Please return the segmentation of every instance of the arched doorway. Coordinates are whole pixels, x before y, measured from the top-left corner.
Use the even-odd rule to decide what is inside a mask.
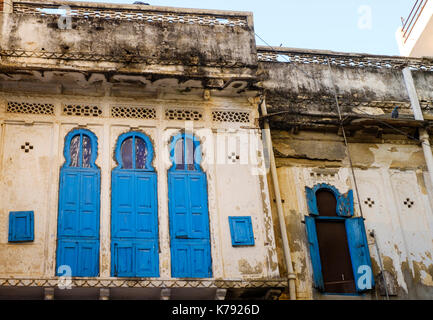
[[[191,134],[181,133],[172,138],[170,154],[173,165],[169,170],[168,174],[170,231],[171,245],[171,255],[172,277],[177,278],[212,278],[212,270],[210,240],[207,183],[206,175],[200,166],[201,156],[201,148],[199,140]]]
[[[58,271],[70,268],[71,276],[78,277],[96,277],[99,273],[99,230],[100,208],[100,170],[96,167],[95,162],[97,155],[97,138],[91,131],[83,129],[71,131],[66,137],[64,150],[65,162],[60,171],[59,202],[57,255],[57,275],[61,275]]]
[[[118,165],[112,172],[112,196],[111,235],[112,268],[111,272],[113,277],[159,277],[158,215],[157,190],[157,174],[152,166],[153,156],[153,147],[149,137],[139,132],[130,132],[119,136],[115,153]]]

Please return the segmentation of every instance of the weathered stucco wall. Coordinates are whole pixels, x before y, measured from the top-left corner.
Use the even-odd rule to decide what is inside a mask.
[[[132,73],[143,72],[150,74],[176,74],[180,77],[197,77],[236,74],[249,78],[253,75],[257,64],[257,58],[251,13],[245,12],[240,13],[224,11],[217,12],[213,11],[145,6],[134,5],[130,6],[88,4],[69,2],[65,3],[51,1],[33,5],[21,11],[15,6],[14,12],[3,16],[0,42],[3,52],[9,52],[2,59],[2,65],[16,66],[25,60],[28,66],[48,67],[65,69],[76,68],[84,70],[103,69],[108,72],[116,70],[126,70]],[[63,5],[93,13],[71,16],[71,24],[64,28],[59,28],[59,14],[54,14]],[[52,14],[41,14],[41,10],[51,10]],[[220,72],[216,67],[226,68],[225,72]],[[230,24],[231,19],[243,22]]]
[[[350,150],[359,192],[359,201],[344,144],[341,137],[333,134],[302,132],[296,135],[281,131],[272,131],[274,149],[278,155],[277,160],[279,180],[294,267],[297,275],[297,296],[302,299],[318,299],[329,298],[318,293],[313,287],[312,267],[305,227],[302,222],[308,213],[305,191],[305,186],[311,187],[320,183],[327,183],[338,188],[342,194],[350,189],[354,190],[355,215],[360,216],[362,211],[365,221],[374,275],[377,283],[375,291],[358,298],[371,299],[384,299],[383,290],[378,286],[381,281],[378,255],[374,241],[378,242],[384,270],[390,273],[388,287],[398,293],[390,299],[430,299],[433,294],[432,272],[433,268],[432,250],[433,234],[433,217],[431,191],[421,148],[415,144],[402,144],[388,139],[380,143],[350,143]],[[413,203],[410,208],[406,203],[408,198]],[[279,262],[282,263],[282,252],[279,250]],[[370,232],[374,230],[377,238],[371,237]],[[280,241],[277,236],[277,248],[281,248]],[[277,235],[280,231],[276,228]]]
[[[115,145],[120,134],[133,130],[139,130],[149,136],[155,147],[155,158],[153,163],[158,175],[158,206],[161,279],[171,279],[170,237],[169,228],[167,171],[172,165],[169,159],[169,142],[172,135],[185,128],[185,120],[165,120],[165,109],[187,107],[203,113],[202,121],[187,122],[203,145],[203,170],[207,173],[213,279],[238,280],[274,279],[279,277],[267,184],[263,171],[263,151],[258,130],[251,125],[229,122],[213,122],[211,114],[212,110],[235,110],[249,113],[251,121],[257,117],[256,105],[228,99],[214,98],[203,102],[183,100],[172,101],[162,100],[147,100],[106,97],[102,100],[98,98],[63,96],[30,96],[2,93],[0,107],[0,225],[0,278],[20,277],[41,278],[53,278],[55,273],[58,203],[59,171],[64,161],[63,151],[65,137],[72,129],[80,127],[91,130],[98,138],[98,155],[96,163],[101,170],[100,278],[110,278],[111,255],[110,250],[111,170],[118,165],[114,159]],[[35,211],[35,242],[23,244],[8,243],[8,221],[9,211]],[[228,216],[251,216],[255,239],[255,247],[232,247]],[[7,112],[7,101],[22,101],[53,104],[55,109],[54,115],[39,115]],[[113,118],[109,109],[114,105],[122,105],[152,107],[156,109],[156,119]],[[79,101],[99,106],[103,113],[99,117],[69,116],[63,113],[63,105]],[[34,148],[26,154],[20,147],[28,141]],[[241,157],[232,163],[232,153]]]

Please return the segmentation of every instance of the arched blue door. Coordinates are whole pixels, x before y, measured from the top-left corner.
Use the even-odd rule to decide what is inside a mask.
[[[171,158],[173,165],[168,173],[170,234],[171,242],[171,255],[172,277],[177,278],[212,278],[212,270],[209,225],[207,184],[206,175],[200,167],[201,154],[199,141],[192,135],[183,133],[173,137],[171,144]]]
[[[157,199],[157,176],[152,164],[154,151],[150,139],[144,134],[137,132],[129,132],[119,137],[116,149],[116,158],[119,165],[112,171],[112,204],[111,227],[112,277],[159,277],[159,261]]]
[[[59,206],[58,227],[57,262],[56,275],[63,275],[58,272],[66,269],[61,266],[71,267],[71,276],[80,277],[94,277],[99,275],[99,230],[100,208],[100,170],[96,167],[95,162],[97,155],[97,138],[90,130],[79,129],[71,131],[66,137],[64,150],[65,162],[60,172]]]

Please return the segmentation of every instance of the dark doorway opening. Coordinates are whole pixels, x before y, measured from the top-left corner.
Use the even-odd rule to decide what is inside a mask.
[[[329,293],[352,294],[356,293],[356,289],[351,260],[345,224],[345,220],[341,219],[333,219],[330,217],[337,217],[336,210],[337,202],[333,193],[325,190],[319,190],[316,194],[317,203],[319,211],[320,217],[329,217],[332,219],[316,219],[316,225],[319,248],[325,292]]]

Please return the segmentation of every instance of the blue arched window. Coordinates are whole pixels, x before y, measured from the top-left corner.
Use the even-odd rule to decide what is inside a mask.
[[[173,137],[170,146],[170,158],[173,164],[170,171],[201,171],[200,162],[201,164],[201,148],[200,141],[194,136],[190,134],[183,133],[177,135]]]
[[[100,202],[100,170],[95,164],[98,146],[96,135],[87,129],[77,129],[72,131],[66,136],[64,151],[65,162],[60,171],[59,200],[57,257],[57,269],[56,274],[61,275],[61,271],[69,267],[74,277],[93,277],[99,275],[99,236]]]
[[[154,153],[152,143],[148,136],[140,132],[133,131],[121,135],[117,140],[115,155],[118,165],[112,172],[112,204],[111,227],[112,277],[159,277],[158,219],[157,188],[157,176],[152,164]]]
[[[200,167],[201,157],[201,150],[200,141],[192,134],[180,133],[172,138],[170,145],[170,157],[173,164],[168,173],[170,234],[171,242],[171,256],[172,278],[210,278],[212,274],[209,223],[207,181],[206,175]]]
[[[63,168],[96,168],[95,164],[97,153],[97,139],[94,133],[88,130],[82,129],[72,130],[67,136],[66,135],[64,152],[65,162]]]
[[[116,147],[116,159],[118,163],[117,169],[122,170],[134,170],[155,171],[152,165],[154,154],[153,147],[149,137],[142,133],[138,132],[130,132],[123,134],[119,138]]]
[[[346,194],[342,194],[334,186],[327,184],[318,184],[311,188],[305,187],[309,214],[305,219],[306,227],[310,250],[310,254],[312,262],[315,287],[321,291],[329,293],[361,293],[374,287],[374,280],[364,222],[363,218],[354,217],[353,191],[349,190]]]

